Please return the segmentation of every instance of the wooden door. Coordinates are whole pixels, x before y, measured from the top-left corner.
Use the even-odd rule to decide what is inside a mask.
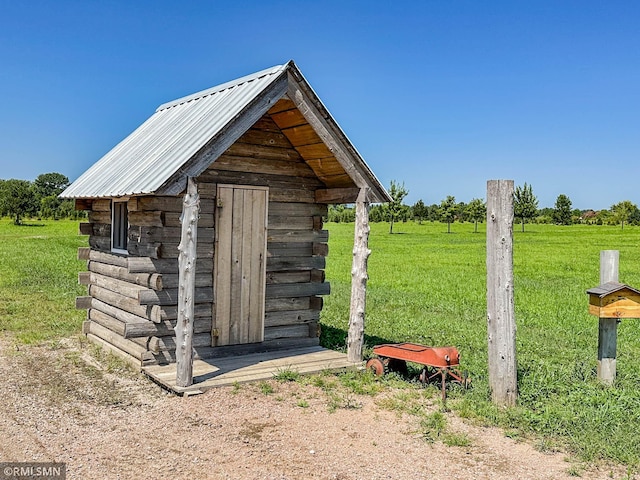
[[[268,187],[228,185],[219,185],[217,189],[215,233],[216,237],[214,275],[214,307],[212,345],[217,346],[261,342],[264,338],[264,322],[265,300]]]

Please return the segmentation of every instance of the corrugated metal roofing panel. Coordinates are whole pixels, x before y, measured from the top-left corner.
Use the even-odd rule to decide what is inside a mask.
[[[116,197],[153,193],[225,126],[243,110],[257,95],[271,84],[287,66],[281,65],[202,91],[160,106],[152,116],[90,168],[62,193],[60,197],[77,198]]]

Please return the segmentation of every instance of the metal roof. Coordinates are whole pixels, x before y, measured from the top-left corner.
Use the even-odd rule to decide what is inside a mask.
[[[177,194],[184,190],[187,176],[197,176],[233,143],[279,99],[287,94],[290,82],[294,82],[319,109],[324,121],[329,122],[333,135],[340,140],[348,156],[348,161],[355,169],[347,169],[359,177],[358,186],[371,186],[374,201],[390,201],[389,195],[313,91],[293,62],[279,65],[161,105],[153,115],[71,184],[60,196],[64,198],[113,198],[149,194]]]
[[[160,106],[152,116],[84,173],[62,193],[60,197],[73,198],[118,197],[141,194],[153,193],[171,176],[194,155],[232,119],[239,114],[258,93],[263,90],[284,71],[285,66],[280,65],[197,93]]]

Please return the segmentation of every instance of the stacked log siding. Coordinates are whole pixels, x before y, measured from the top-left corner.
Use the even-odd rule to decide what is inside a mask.
[[[329,284],[324,280],[325,257],[328,253],[328,232],[322,228],[322,218],[327,212],[327,205],[316,203],[315,190],[326,188],[268,113],[243,135],[196,179],[200,198],[200,217],[198,222],[194,329],[193,344],[197,355],[204,358],[293,345],[300,346],[318,344],[318,325],[322,302],[321,295],[329,294]],[[178,287],[178,247],[180,240],[182,196],[163,196],[151,195],[128,198],[128,255],[111,252],[111,199],[79,200],[78,206],[89,210],[88,222],[80,225],[80,233],[88,235],[90,248],[79,251],[79,257],[87,260],[87,271],[80,274],[80,282],[88,285],[88,296],[77,301],[78,308],[88,308],[84,330],[89,337],[119,353],[143,364],[175,362],[175,337],[173,329],[177,321]],[[268,186],[268,211],[264,340],[259,344],[216,347],[215,342],[214,293],[213,289],[215,244],[216,193],[218,185]],[[282,114],[281,104],[272,114]]]

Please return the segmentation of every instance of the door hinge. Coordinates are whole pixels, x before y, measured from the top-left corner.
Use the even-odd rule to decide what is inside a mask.
[[[219,330],[217,328],[213,328],[215,329],[212,329],[211,334],[212,337],[216,337],[216,338],[220,336],[219,334]]]
[[[217,198],[216,201],[216,205],[218,208],[222,208],[223,206],[223,200],[221,198]]]

